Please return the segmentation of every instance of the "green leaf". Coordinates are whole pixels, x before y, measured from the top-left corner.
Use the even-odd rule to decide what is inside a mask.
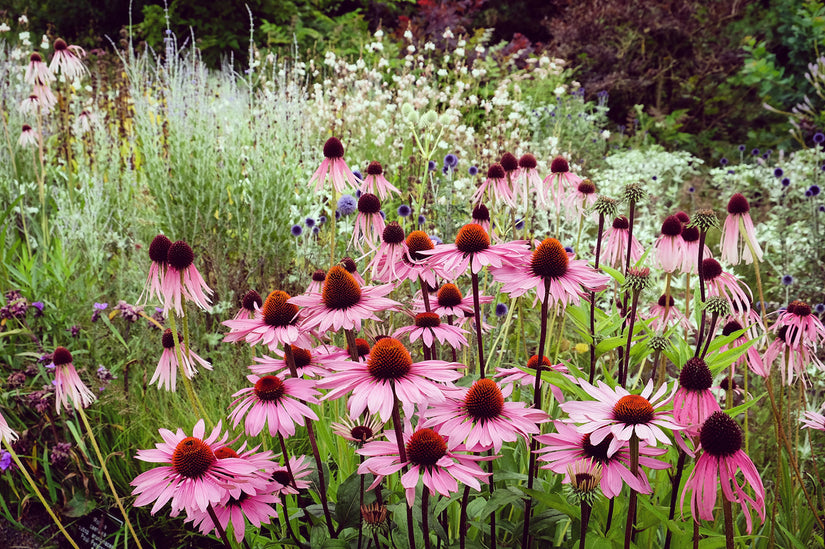
[[[358,526],[360,515],[360,491],[362,475],[354,472],[341,483],[337,491],[337,500],[335,508],[335,516],[340,529],[350,526]],[[372,481],[372,475],[368,475],[369,478],[364,478],[365,485],[368,486]]]
[[[82,517],[94,510],[96,506],[94,499],[87,499],[82,491],[77,491],[69,501],[67,504],[63,513],[67,516],[74,518]]]

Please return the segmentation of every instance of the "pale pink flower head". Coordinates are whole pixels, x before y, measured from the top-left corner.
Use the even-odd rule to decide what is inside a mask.
[[[809,428],[818,430],[825,431],[825,415],[819,414],[821,413],[807,411],[804,415],[805,419],[801,420],[802,426],[804,428]]]
[[[192,379],[197,372],[196,365],[198,364],[209,371],[213,369],[210,363],[196,354],[186,347],[183,341],[178,340],[181,362],[179,362],[175,350],[175,339],[174,334],[170,329],[166,329],[161,338],[163,349],[158,365],[149,383],[151,385],[158,381],[158,387],[172,392],[176,391],[176,378],[181,363],[183,371],[188,379]]]
[[[631,237],[629,229],[629,221],[626,216],[621,216],[614,219],[611,227],[604,231],[603,238],[604,243],[600,260],[603,263],[614,268],[623,266],[626,258],[628,242],[630,241],[631,251],[631,263],[634,264],[638,262],[641,257],[643,250],[641,245],[635,236]]]
[[[582,180],[580,177],[570,171],[568,161],[563,157],[559,155],[552,160],[550,168],[551,174],[546,177],[543,182],[543,191],[541,195],[544,203],[547,203],[547,195],[549,194],[554,204],[557,215],[560,211],[561,205],[567,194],[574,191]]]
[[[319,192],[323,187],[324,183],[328,175],[336,192],[343,193],[352,187],[358,187],[360,182],[356,176],[351,171],[344,160],[344,147],[340,140],[336,137],[330,137],[323,146],[323,153],[325,158],[319,167],[309,181],[310,185],[314,180],[316,183],[315,192]]]
[[[398,222],[391,222],[384,227],[381,238],[381,243],[366,269],[371,269],[373,279],[380,282],[397,282],[400,278],[401,268],[404,261],[409,262],[409,250],[406,243],[404,230]]]
[[[279,498],[275,493],[269,493],[265,490],[251,495],[243,493],[237,498],[226,495],[225,500],[212,506],[222,530],[227,533],[227,528],[231,522],[235,540],[239,545],[243,542],[245,535],[246,521],[259,530],[263,524],[269,524],[272,517],[277,518],[278,514],[273,506],[281,502]],[[217,528],[208,512],[197,511],[187,517],[186,522],[192,521],[193,525],[199,529],[205,536]]]
[[[324,363],[331,355],[321,347],[314,349],[303,348],[295,345],[290,345],[297,377],[324,377],[329,373]],[[258,375],[265,375],[269,374],[276,375],[282,379],[290,375],[290,369],[285,359],[284,352],[279,349],[272,349],[277,358],[265,355],[261,357],[253,357],[255,364],[248,366],[251,372]]]
[[[400,190],[387,181],[383,174],[384,173],[382,165],[376,161],[372,161],[368,166],[366,172],[367,174],[360,188],[361,194],[368,193],[377,194],[383,202],[392,193],[400,196]]]
[[[825,339],[825,327],[817,315],[813,314],[811,306],[806,302],[795,300],[788,304],[785,311],[781,312],[776,322],[770,329],[775,332],[786,326],[785,340],[789,347],[798,347],[802,345],[808,345],[815,351]]]
[[[512,206],[516,206],[520,201],[525,202],[526,198],[524,195],[525,189],[519,184],[520,174],[520,170],[518,160],[511,152],[504,152],[500,158],[499,163],[505,171],[505,175],[512,200]]]
[[[338,331],[342,329],[360,331],[362,321],[367,319],[380,320],[374,313],[389,310],[394,310],[401,304],[385,297],[395,288],[393,284],[374,286],[360,286],[354,277],[343,266],[335,265],[328,271],[321,294],[317,293],[292,297],[288,302],[305,308],[302,311],[302,328],[307,329],[318,328],[322,333],[331,329]]]
[[[38,52],[34,52],[30,55],[28,65],[27,65],[24,78],[26,83],[32,86],[40,85],[41,86],[46,86],[55,81],[55,76],[43,60],[42,56]]]
[[[4,441],[10,444],[14,442],[18,438],[18,434],[9,426],[6,420],[0,412],[0,441]]]
[[[164,313],[168,314],[173,308],[179,317],[183,315],[183,299],[191,301],[207,312],[211,311],[210,300],[207,294],[211,295],[213,291],[207,286],[201,275],[194,265],[194,253],[191,247],[185,242],[181,240],[173,243],[169,246],[167,253],[167,265],[161,289],[164,299]]]
[[[458,286],[452,283],[445,283],[440,286],[436,295],[436,299],[432,311],[441,316],[453,316],[462,317],[467,313],[474,313],[474,303],[473,294],[468,294],[465,298]],[[491,296],[480,296],[480,304],[493,302]]]
[[[654,244],[654,248],[656,252],[656,263],[659,268],[668,273],[672,273],[680,269],[684,261],[684,251],[681,237],[682,231],[682,224],[678,217],[674,215],[666,218],[661,227],[661,234]]]
[[[426,419],[421,426],[434,428],[465,444],[468,449],[478,452],[493,449],[499,453],[504,442],[514,442],[520,437],[526,441],[529,436],[540,432],[539,424],[550,420],[547,414],[522,402],[510,402],[505,400],[512,390],[512,385],[506,385],[504,391],[491,378],[478,379],[470,388],[460,388],[453,392],[444,402],[432,404],[423,414]]]
[[[39,133],[26,123],[22,125],[21,133],[18,140],[18,145],[23,148],[34,148],[38,146],[40,136]]]
[[[629,441],[634,433],[638,438],[651,446],[656,446],[657,441],[667,445],[671,442],[662,429],[681,430],[681,426],[674,422],[672,415],[668,412],[661,410],[671,399],[673,393],[666,395],[668,388],[664,383],[654,395],[652,379],[640,395],[631,394],[620,386],[612,389],[602,381],[598,381],[596,387],[582,380],[578,383],[587,393],[598,400],[592,401],[568,401],[560,405],[562,410],[569,414],[571,421],[583,424],[578,427],[580,433],[590,433],[592,444],[600,444],[610,433],[615,437],[608,449],[608,455],[613,455],[624,441]]]
[[[724,223],[720,240],[721,259],[733,265],[739,264],[741,250],[741,259],[748,264],[753,263],[752,247],[759,261],[762,260],[763,253],[756,238],[754,225],[749,213],[750,207],[746,198],[741,193],[736,193],[731,198],[727,206],[728,215]]]
[[[565,197],[565,206],[569,216],[575,219],[580,217],[596,203],[597,197],[595,184],[589,179],[584,179]]]
[[[358,467],[358,474],[372,473],[377,477],[371,488],[378,485],[384,477],[396,473],[406,466],[410,467],[401,477],[401,483],[405,490],[408,504],[412,508],[415,498],[416,487],[421,479],[430,491],[448,497],[459,489],[458,482],[480,491],[481,487],[479,480],[490,476],[480,468],[477,462],[486,459],[480,456],[464,454],[465,447],[429,428],[419,428],[414,433],[404,432],[403,436],[407,461],[402,462],[399,453],[399,445],[394,432],[386,432],[388,441],[375,441],[367,444],[356,452],[368,458]]]
[[[356,261],[352,258],[347,256],[341,259],[339,263],[347,272],[355,278],[356,282],[360,285],[366,285],[366,282],[363,277],[359,274],[357,265]]]
[[[316,269],[311,276],[311,281],[305,292],[306,294],[315,293],[320,293],[322,289],[324,282],[326,278],[326,271],[322,269]]]
[[[713,513],[720,484],[724,498],[731,502],[739,503],[746,518],[747,534],[752,532],[751,508],[755,509],[763,523],[765,518],[765,490],[758,472],[752,461],[742,450],[743,437],[741,429],[735,421],[722,411],[716,411],[701,426],[699,437],[703,453],[699,458],[685,485],[681,498],[682,506],[687,492],[691,492],[691,511],[695,521],[704,520],[713,520]],[[755,493],[751,497],[737,479],[737,470],[741,470],[745,481]]]
[[[466,337],[467,331],[459,327],[441,323],[438,313],[433,312],[422,312],[415,316],[413,325],[401,327],[392,334],[392,337],[398,339],[407,334],[411,344],[420,339],[426,346],[431,347],[436,340],[443,344],[446,342],[455,350],[468,345]]]
[[[313,470],[305,455],[289,457],[287,464],[276,466],[271,478],[274,485],[273,493],[277,495],[293,495],[298,494],[300,490],[306,489],[310,486],[310,482],[302,479],[312,474]]]
[[[241,299],[240,305],[241,305],[238,311],[233,318],[235,320],[245,320],[254,318],[255,313],[263,304],[263,300],[258,292],[254,290],[250,290],[245,293]]]
[[[19,109],[22,114],[27,115],[31,115],[36,116],[41,110],[41,106],[40,101],[38,96],[34,94],[30,94],[29,96],[21,101]]]
[[[171,500],[172,517],[184,510],[189,514],[206,511],[209,506],[220,503],[231,490],[254,491],[259,479],[256,474],[260,468],[255,463],[239,458],[217,459],[215,451],[225,446],[228,434],[220,436],[221,422],[214,428],[208,437],[204,438],[205,431],[204,422],[201,418],[193,428],[193,436],[187,437],[181,428],[174,433],[166,429],[158,429],[164,442],[156,444],[155,449],[138,451],[136,458],[142,461],[165,464],[138,475],[130,484],[135,487],[132,494],[138,496],[133,504],[138,507],[154,502],[151,512],[152,516]]]
[[[510,206],[515,206],[512,190],[508,183],[505,170],[500,163],[495,162],[489,167],[487,173],[487,177],[472,196],[471,201],[474,205],[480,204],[483,200],[485,193],[489,192],[498,204],[503,203]]]
[[[769,344],[763,355],[763,370],[765,376],[770,375],[772,365],[779,359],[780,377],[781,382],[788,385],[792,384],[795,375],[799,376],[803,383],[807,385],[807,367],[812,363],[821,370],[825,369],[816,352],[812,350],[810,344],[805,342],[794,346],[789,345],[787,341],[789,326],[785,325],[778,329],[774,341]]]
[[[331,430],[337,435],[342,437],[356,447],[360,448],[365,444],[374,440],[383,426],[383,424],[377,416],[366,416],[366,419],[360,418],[354,419],[344,416],[340,423],[334,422],[330,424]]]
[[[162,234],[158,234],[151,242],[149,248],[149,256],[151,263],[147,279],[137,303],[146,303],[156,298],[160,302],[164,302],[164,295],[162,289],[164,279],[168,265],[167,260],[169,248],[172,246],[172,242],[169,238]]]
[[[57,74],[63,74],[67,81],[71,81],[87,72],[87,70],[80,59],[80,57],[85,56],[85,51],[80,46],[74,45],[68,45],[63,39],[59,38],[54,42],[54,53],[49,68],[52,73]]]
[[[400,401],[407,416],[411,416],[417,405],[422,406],[429,402],[441,402],[445,400],[443,382],[449,386],[463,375],[458,370],[463,364],[434,360],[414,363],[408,350],[396,339],[387,337],[377,341],[371,350],[367,362],[355,362],[344,360],[327,364],[335,372],[318,382],[318,387],[331,390],[321,400],[339,398],[351,392],[351,396],[348,402],[350,417],[358,417],[366,409],[371,414],[378,414],[382,421],[387,421],[391,416],[396,396]]]
[[[666,331],[672,325],[677,324],[684,330],[690,330],[690,322],[686,317],[675,305],[674,295],[668,296],[664,293],[656,302],[650,304],[648,318],[651,332]]]
[[[50,112],[57,103],[57,99],[49,86],[44,84],[35,84],[32,91],[32,95],[36,96],[44,114]]]
[[[609,277],[600,273],[588,265],[586,261],[572,259],[572,254],[568,254],[559,241],[553,238],[547,238],[539,244],[532,253],[525,253],[523,248],[518,256],[511,258],[511,264],[493,270],[493,276],[496,281],[502,283],[501,291],[517,298],[534,289],[540,301],[544,301],[546,294],[551,304],[559,304],[565,307],[571,303],[576,304],[591,291],[599,291],[607,287]]]
[[[524,187],[524,197],[526,201],[529,196],[531,191],[543,199],[545,193],[541,176],[538,174],[537,165],[537,161],[534,155],[527,153],[520,157],[518,162],[519,166],[519,176],[522,180]]]
[[[581,459],[590,459],[602,466],[603,474],[599,485],[606,497],[613,498],[620,495],[625,483],[637,492],[644,494],[652,493],[652,489],[645,473],[640,471],[636,477],[630,471],[630,453],[628,441],[622,441],[617,450],[611,454],[607,453],[614,440],[613,435],[608,435],[598,444],[591,443],[591,434],[582,434],[573,426],[561,421],[554,421],[557,432],[534,437],[544,446],[538,450],[538,461],[548,462],[542,468],[549,469],[559,474],[563,474],[569,465]],[[665,454],[667,450],[652,447],[640,442],[639,447],[639,465],[653,469],[667,469],[670,465],[653,457]],[[570,482],[567,478],[564,483]]]
[[[673,416],[675,421],[684,426],[700,426],[714,412],[721,410],[710,389],[713,383],[713,377],[705,361],[698,357],[691,357],[682,368],[679,377],[679,388],[676,392],[673,399]]]
[[[724,271],[720,263],[711,257],[705,257],[702,262],[701,278],[706,282],[707,295],[724,297],[729,303],[732,310],[747,313],[750,311],[750,304],[752,297],[750,290],[746,285],[747,294],[742,288],[740,281],[731,273]]]
[[[294,344],[309,347],[312,343],[305,331],[299,329],[299,307],[289,302],[291,296],[287,293],[276,289],[268,295],[261,308],[257,310],[253,318],[245,319],[232,319],[221,323],[230,328],[230,332],[224,338],[223,342],[233,342],[245,340],[251,347],[261,342],[273,350],[280,345]]]
[[[684,249],[683,261],[680,269],[681,273],[694,274],[698,274],[698,258],[700,234],[699,229],[694,226],[683,226],[682,234],[681,236]],[[711,252],[709,247],[704,244],[703,253],[703,258],[711,257]]]
[[[454,244],[442,244],[427,252],[421,252],[430,255],[430,263],[439,265],[444,273],[452,280],[465,273],[469,267],[472,273],[477,274],[485,265],[497,268],[510,263],[513,256],[522,251],[524,241],[516,241],[491,246],[489,235],[480,224],[470,223],[462,227],[458,232]]]
[[[375,194],[369,193],[363,193],[358,200],[356,220],[355,219],[351,241],[359,250],[363,251],[365,240],[368,249],[375,249],[381,240],[385,226],[384,220],[381,214],[381,202]]]
[[[234,408],[227,418],[233,422],[233,427],[237,427],[244,418],[244,431],[249,436],[257,436],[267,424],[270,436],[282,435],[287,438],[295,434],[295,424],[305,426],[305,419],[318,420],[317,415],[303,402],[318,403],[313,381],[296,378],[289,378],[282,380],[276,376],[268,375],[261,377],[250,375],[246,378],[254,386],[241,389],[232,396],[238,398],[229,405]]]
[[[54,350],[52,358],[55,369],[55,379],[53,383],[55,390],[55,401],[58,414],[65,408],[67,410],[87,407],[96,400],[96,396],[81,380],[73,364],[73,359],[70,351],[64,347],[58,347]]]
[[[489,209],[483,204],[479,204],[474,206],[471,214],[472,222],[481,225],[488,234],[491,234],[491,222]]]

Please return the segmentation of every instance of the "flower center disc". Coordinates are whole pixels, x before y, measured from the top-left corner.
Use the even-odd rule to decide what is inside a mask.
[[[809,304],[805,303],[806,302],[796,300],[790,303],[787,308],[788,311],[793,313],[800,317],[805,317],[810,315],[812,310]]]
[[[409,249],[411,258],[416,261],[426,260],[427,256],[419,253],[419,252],[433,249],[434,247],[431,238],[423,231],[417,230],[411,232],[407,237],[406,242]]]
[[[217,459],[234,458],[241,458],[232,448],[228,447],[222,447],[215,451],[214,454]]]
[[[415,465],[432,466],[436,464],[440,458],[446,454],[447,448],[446,443],[440,435],[431,429],[425,428],[417,431],[413,434],[406,446],[406,452],[409,461]]]
[[[412,360],[410,354],[400,341],[396,339],[387,337],[376,342],[371,351],[368,363],[368,370],[372,377],[378,380],[392,380],[402,378],[409,372],[412,365]]]
[[[415,326],[422,328],[431,328],[438,327],[441,323],[437,313],[427,312],[416,315],[415,320]]]
[[[325,305],[331,309],[345,309],[359,303],[361,296],[361,290],[355,278],[343,267],[336,265],[331,268],[327,274],[322,293],[322,298]]]
[[[71,363],[73,359],[70,351],[64,347],[57,347],[53,353],[52,359],[55,365],[59,366]]]
[[[518,159],[511,153],[505,152],[502,156],[499,162],[506,172],[512,172],[518,169]]]
[[[705,452],[717,457],[725,457],[730,456],[742,448],[742,431],[738,424],[724,412],[716,411],[705,421],[700,430],[700,442]]]
[[[193,437],[187,437],[177,444],[172,456],[172,465],[175,471],[182,476],[189,478],[198,478],[204,474],[217,459],[210,447],[200,439]]]
[[[260,295],[254,290],[250,290],[243,296],[242,301],[242,308],[246,309],[250,311],[254,311],[256,307],[260,307],[263,302]]]
[[[367,168],[367,174],[374,176],[383,175],[383,168],[380,163],[376,161],[371,161]]]
[[[749,204],[746,198],[740,193],[735,193],[731,198],[728,203],[727,208],[728,213],[736,215],[739,214],[739,215],[744,214],[749,212],[750,208]]]
[[[473,223],[462,226],[456,237],[455,242],[457,249],[465,254],[470,254],[480,252],[489,248],[490,244],[490,239],[487,233],[481,225]]]
[[[654,410],[650,402],[645,398],[639,395],[628,395],[621,398],[614,407],[613,411],[615,420],[631,425],[645,424],[650,422],[654,416]]]
[[[172,244],[171,240],[167,237],[165,235],[159,234],[150,242],[149,251],[150,260],[156,263],[166,264],[168,251]]]
[[[440,287],[437,294],[437,302],[440,307],[456,307],[462,302],[462,295],[460,290],[455,284],[447,283]]]
[[[261,378],[255,383],[254,392],[261,401],[269,401],[267,402],[278,401],[283,395],[285,390],[283,382],[275,376],[268,375]]]
[[[506,176],[505,170],[500,163],[494,163],[488,168],[487,177],[490,179],[502,179]]]
[[[312,356],[309,350],[298,347],[294,345],[290,345],[292,352],[294,361],[296,368],[302,368],[308,366],[312,361]]]
[[[369,354],[371,350],[369,343],[364,339],[360,338],[356,338],[356,348],[359,358],[365,356]],[[347,352],[350,352],[349,346],[347,346]]]
[[[703,391],[709,389],[712,384],[712,375],[705,361],[697,356],[688,360],[683,367],[680,373],[679,380],[681,386],[691,391]]]
[[[559,241],[553,238],[547,238],[539,245],[533,253],[531,261],[531,271],[535,275],[545,279],[553,279],[562,277],[567,273],[568,269],[569,259],[566,251]]]
[[[286,301],[291,297],[288,293],[277,290],[270,293],[264,303],[262,311],[264,321],[268,325],[275,327],[283,327],[292,324],[296,321],[299,307]]]
[[[315,282],[319,282],[323,283],[325,281],[326,277],[326,271],[322,269],[318,269],[313,272],[312,276],[312,280]]]
[[[476,420],[482,422],[499,416],[503,410],[504,400],[501,390],[493,380],[486,378],[477,380],[466,394],[464,401],[467,413]]]
[[[366,426],[360,425],[352,428],[350,432],[351,437],[357,441],[365,442],[373,437],[374,434],[372,429]]]
[[[344,157],[344,149],[343,145],[340,140],[336,137],[330,137],[324,145],[323,150],[323,155],[327,158],[333,159],[340,158]]]
[[[522,156],[519,160],[519,167],[527,169],[533,169],[537,167],[537,162],[535,156],[531,154],[527,153]]]
[[[629,230],[629,222],[628,218],[624,216],[619,217],[615,218],[612,225],[614,229],[623,230]]]
[[[472,214],[472,219],[476,221],[483,222],[490,221],[490,217],[489,210],[484,204],[480,204],[474,208]]]
[[[270,479],[284,486],[288,486],[292,484],[292,477],[287,470],[276,470]]]
[[[538,355],[534,355],[527,361],[527,368],[534,370],[538,367]],[[542,369],[545,370],[550,369],[552,365],[549,358],[546,356],[542,356]]]
[[[169,246],[166,259],[170,266],[179,270],[184,270],[192,264],[194,260],[194,254],[190,246],[183,240],[175,242]]]
[[[613,436],[609,434],[597,445],[592,445],[590,438],[590,434],[585,434],[582,440],[582,448],[588,458],[589,457],[600,463],[606,463],[609,459],[607,453],[611,442],[613,438]]]
[[[722,274],[722,268],[719,262],[712,258],[705,258],[702,262],[702,278],[706,281],[710,281],[715,279]]]
[[[398,223],[399,222],[392,222],[387,224],[382,235],[383,241],[388,244],[399,244],[404,241],[405,237],[404,231]]]
[[[175,345],[174,335],[171,329],[166,329],[162,336],[162,344],[165,349],[173,349]]]
[[[358,211],[366,215],[370,215],[377,214],[380,210],[381,206],[380,199],[375,195],[371,193],[363,193],[359,199],[358,204]]]
[[[556,156],[551,163],[550,171],[553,173],[562,173],[569,172],[569,165],[567,160],[561,156]]]

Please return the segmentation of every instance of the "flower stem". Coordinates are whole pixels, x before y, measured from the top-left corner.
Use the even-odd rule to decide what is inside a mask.
[[[429,510],[429,497],[430,493],[429,488],[425,485],[422,491],[422,526],[424,545],[424,549],[430,549],[431,546],[429,532],[429,516],[428,518]]]
[[[345,329],[345,335],[350,356],[351,360],[356,362],[359,361],[359,357],[355,333],[354,331],[349,329]]]
[[[336,538],[335,529],[332,520],[327,497],[325,477],[318,447],[314,431],[312,420],[307,418],[305,422],[308,438],[316,464],[318,474],[319,482],[318,490],[329,534],[331,538]],[[284,356],[292,377],[297,377],[297,371],[291,345],[284,345]]]
[[[629,224],[627,242],[627,251],[626,256],[625,267],[623,272],[626,273],[629,268],[631,260],[632,245],[633,239],[633,233],[635,213],[635,208],[636,200],[629,200],[629,216],[628,222]]]
[[[400,415],[399,406],[399,401],[396,394],[395,385],[392,380],[390,384],[393,397],[393,408],[392,412],[393,426],[396,435],[400,461],[405,464],[403,469],[406,473],[406,468],[407,457],[403,437],[403,432]],[[415,540],[412,510],[410,505],[406,505],[409,548],[415,548]]]
[[[581,508],[580,533],[579,549],[585,549],[585,541],[592,509],[592,506],[583,498],[580,504]]]
[[[461,501],[459,525],[459,545],[460,549],[465,549],[467,529],[467,506],[469,498],[470,486],[465,485]]]
[[[635,490],[631,488],[625,532],[624,548],[629,549],[634,535],[634,527],[638,494]],[[630,471],[633,476],[638,476],[639,448],[639,439],[635,432],[631,436],[629,443],[630,445]]]
[[[673,520],[675,513],[675,508],[678,495],[678,491],[686,462],[687,454],[679,448],[678,453],[678,457],[675,475],[672,478],[672,487],[669,514],[669,520]],[[672,531],[668,528],[664,545],[664,549],[670,549],[671,539],[672,541]]]
[[[88,433],[93,447],[100,463],[100,465],[116,503],[125,521],[129,531],[133,538],[138,549],[142,547],[135,531],[118,495],[113,482],[107,468],[103,457],[82,405],[77,410]]]
[[[590,291],[590,333],[591,337],[590,354],[590,360],[589,383],[594,384],[596,358],[595,323],[595,291]],[[602,242],[602,236],[605,218],[603,213],[599,213],[599,220],[595,256],[594,268],[598,271]]]
[[[3,437],[3,443],[13,460],[36,494],[38,498],[54,522],[66,539],[74,549],[79,549],[78,545],[68,533],[45,499],[41,492],[12,447],[7,440]]]
[[[481,378],[485,378],[486,363],[485,363],[483,351],[483,342],[481,324],[481,318],[478,274],[474,272],[471,272],[473,294],[474,310],[475,325],[477,340],[478,356],[480,376]]]
[[[214,427],[214,424],[208,416],[203,406],[198,399],[193,387],[184,367],[183,359],[179,338],[179,334],[177,330],[174,312],[170,311],[168,317],[169,323],[173,336],[175,355],[178,364],[178,368],[182,378],[189,400],[192,405],[194,410],[200,410],[200,413],[210,427]]]
[[[723,495],[722,499],[722,503],[724,518],[725,531],[726,549],[734,549],[734,531],[731,502]]]
[[[713,338],[719,316],[718,312],[714,312],[712,315],[706,339],[705,340],[705,345],[700,358],[704,359],[708,351],[709,345]],[[731,382],[728,386],[732,389],[732,373],[731,375]]]
[[[429,297],[429,289],[428,285],[424,282],[423,278],[419,275],[419,280],[425,312],[430,313],[431,309]],[[425,360],[435,359],[433,348],[423,343],[423,337],[422,342]]]
[[[494,509],[490,515],[490,549],[497,549],[496,526],[496,512]],[[495,488],[493,472],[493,461],[492,460],[487,462],[487,469],[490,476],[489,477],[488,482],[490,498],[492,499]],[[493,456],[492,450],[487,450],[487,456]]]
[[[216,528],[225,548],[228,549],[232,549],[231,545],[228,539],[225,531],[221,525],[219,521],[211,503],[210,503],[207,508],[208,513],[215,527]]]
[[[620,384],[623,388],[626,386],[628,374],[630,357],[629,356],[635,322],[640,292],[639,290],[633,290],[633,294],[630,313],[629,314],[629,321],[627,338],[623,361],[623,366],[620,370],[619,375],[619,380]]]

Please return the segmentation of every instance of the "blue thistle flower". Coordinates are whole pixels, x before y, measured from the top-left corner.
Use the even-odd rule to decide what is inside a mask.
[[[504,303],[498,303],[495,308],[495,315],[499,318],[501,318],[507,315],[508,311],[508,306]]]
[[[336,213],[342,216],[347,216],[353,214],[357,209],[357,202],[355,198],[351,195],[346,194],[341,196],[337,202],[337,206]]]
[[[397,212],[399,216],[404,217],[408,217],[411,213],[411,208],[407,205],[406,204],[402,204],[402,205],[398,207]]]
[[[470,166],[468,170],[468,172],[470,176],[474,176],[477,175],[478,171],[478,170],[477,166]]]
[[[787,274],[782,277],[781,281],[783,285],[788,286],[792,285],[794,283],[794,279],[792,275]]]
[[[303,232],[303,227],[302,229],[301,225],[296,224],[291,227],[291,234],[296,237],[300,236]]]

